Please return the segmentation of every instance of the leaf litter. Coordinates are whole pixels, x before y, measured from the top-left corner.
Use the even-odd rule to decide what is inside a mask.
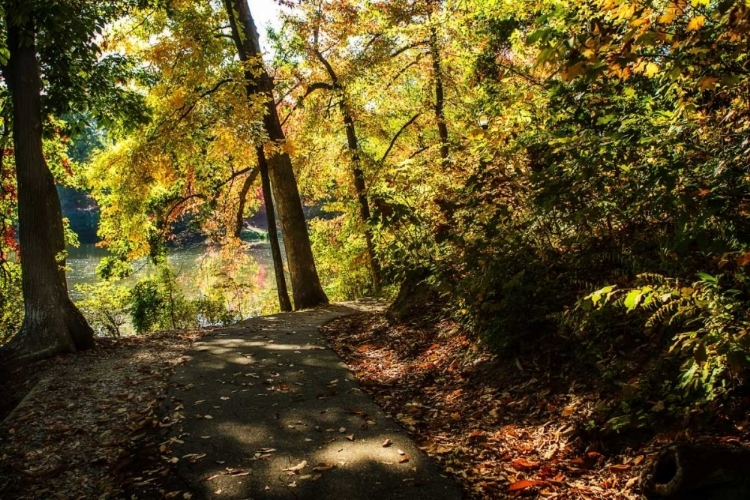
[[[161,441],[160,432],[183,418],[182,406],[177,404],[167,416],[159,413],[174,367],[186,361],[185,350],[205,332],[166,332],[143,337],[130,337],[119,339],[98,339],[95,349],[39,362],[10,374],[11,390],[30,389],[24,381],[32,377],[39,381],[23,402],[0,425],[0,497],[18,500],[37,499],[112,498],[136,496],[140,499],[155,498],[192,498],[191,494],[173,471],[176,463],[183,459],[194,462],[205,457],[198,455],[174,457],[170,446],[179,440]]]
[[[387,414],[401,423],[430,457],[437,461],[443,471],[460,482],[471,499],[515,498],[519,495],[532,498],[634,500],[640,497],[639,478],[650,459],[663,444],[687,437],[689,431],[678,425],[648,437],[623,438],[591,431],[591,422],[601,423],[602,409],[616,407],[617,395],[603,394],[602,381],[576,373],[573,368],[553,371],[539,354],[505,362],[464,334],[456,324],[447,320],[407,324],[390,323],[382,313],[346,317],[327,324],[322,330],[332,348],[344,359],[364,390],[371,393]],[[730,438],[747,441],[747,430],[739,429],[743,436]],[[706,434],[705,439],[730,439]],[[390,439],[381,446],[391,446]]]

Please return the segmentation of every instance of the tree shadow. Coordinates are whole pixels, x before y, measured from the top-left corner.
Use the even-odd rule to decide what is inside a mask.
[[[360,389],[356,380],[334,352],[327,348],[317,326],[331,319],[361,311],[345,306],[331,306],[318,310],[253,319],[236,326],[220,330],[196,344],[188,363],[178,368],[173,380],[178,384],[171,394],[171,415],[185,418],[171,430],[172,453],[178,458],[178,470],[195,492],[205,498],[302,499],[396,499],[407,498],[458,499],[464,497],[461,489],[451,480],[441,475],[437,467],[411,440],[400,426],[392,420]]]

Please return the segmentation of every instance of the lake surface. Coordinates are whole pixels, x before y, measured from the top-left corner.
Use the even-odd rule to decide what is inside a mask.
[[[176,273],[178,285],[187,298],[197,299],[219,286],[225,291],[233,307],[241,311],[243,317],[248,317],[267,312],[276,290],[270,246],[266,243],[254,243],[240,254],[224,255],[215,249],[202,245],[179,249],[170,249],[168,253],[168,262],[171,269]],[[75,289],[78,284],[93,284],[100,281],[96,274],[96,269],[101,259],[107,255],[107,251],[92,244],[83,244],[76,248],[69,248],[67,262],[68,270],[66,274],[71,297],[75,300],[81,299],[83,295]],[[121,281],[125,285],[133,285],[140,279],[155,275],[158,269],[143,258],[133,264],[135,274]]]

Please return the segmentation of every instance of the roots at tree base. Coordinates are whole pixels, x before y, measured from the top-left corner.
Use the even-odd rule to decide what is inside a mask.
[[[642,478],[642,488],[647,497],[654,499],[658,498],[688,500],[744,500],[750,498],[750,450],[744,447],[712,444],[676,444],[661,451]]]
[[[94,333],[79,310],[67,297],[58,307],[46,309],[26,310],[24,321],[19,331],[6,346],[0,349],[0,363],[6,369],[47,358],[59,354],[70,353],[95,347]]]

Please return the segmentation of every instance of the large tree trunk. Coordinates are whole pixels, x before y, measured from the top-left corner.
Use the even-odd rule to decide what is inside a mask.
[[[264,125],[270,140],[275,143],[272,156],[268,158],[269,172],[274,197],[277,204],[288,261],[295,309],[303,309],[325,304],[328,300],[321,286],[314,260],[297,184],[289,155],[283,151],[284,135],[277,112],[273,95],[273,82],[262,63],[259,38],[246,0],[224,0],[234,39],[240,59],[243,63],[256,63],[256,67],[247,69],[245,73],[248,97],[260,96],[264,99],[266,111],[264,118]]]
[[[273,197],[268,167],[263,149],[259,147],[257,150],[257,154],[260,171],[264,201],[266,211],[269,239],[272,253],[277,290],[280,308],[281,312],[287,312],[292,311],[292,307],[287,290],[286,283],[283,260],[278,239],[275,214],[275,209],[273,201]]]
[[[64,268],[64,232],[60,202],[53,177],[44,159],[42,141],[41,83],[37,61],[31,21],[27,20],[21,25],[15,24],[13,13],[6,12],[6,26],[8,33],[9,64],[2,71],[9,87],[13,106],[13,133],[18,190],[19,237],[25,316],[21,329],[2,352],[3,361],[12,364],[32,361],[59,353],[91,348],[94,344],[93,331],[68,296]]]

